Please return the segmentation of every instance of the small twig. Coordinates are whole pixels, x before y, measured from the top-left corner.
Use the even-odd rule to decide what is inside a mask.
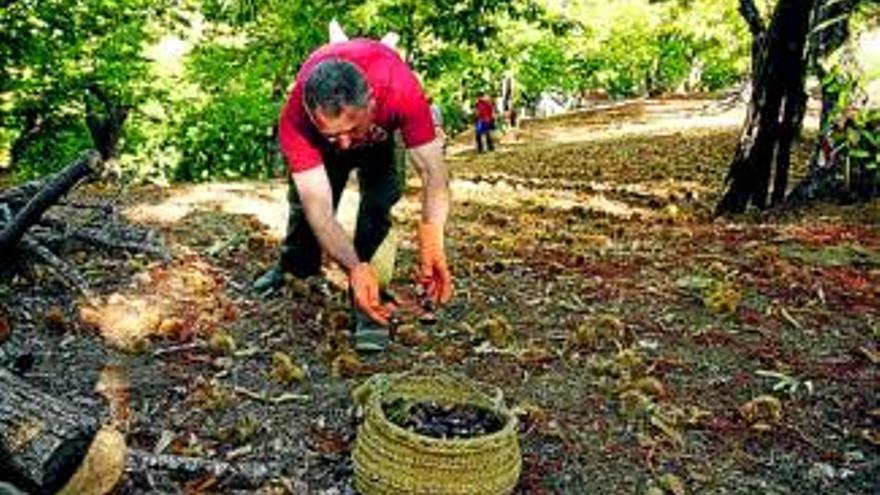
[[[226,453],[225,457],[227,461],[232,461],[239,458],[243,457],[253,452],[253,446],[249,444],[237,448],[230,451]]]
[[[236,393],[257,401],[270,404],[280,404],[288,402],[306,402],[311,400],[310,395],[288,393],[284,393],[277,396],[270,396],[264,392],[262,393],[256,392],[240,386],[235,386],[232,390]]]
[[[243,243],[245,239],[245,235],[241,232],[238,232],[228,239],[214,244],[205,251],[206,255],[213,257],[217,256],[229,249],[234,248]]]
[[[205,343],[200,341],[196,341],[187,343],[154,350],[152,354],[155,357],[179,352],[183,352],[193,350],[202,349],[206,347]]]
[[[784,307],[780,306],[780,313],[783,318],[791,325],[798,330],[802,330],[804,329],[803,325],[792,316]]]
[[[247,358],[266,353],[265,350],[258,347],[250,347],[245,349],[235,351],[233,354],[234,357],[239,358]]]
[[[49,267],[57,277],[69,287],[74,289],[88,299],[92,299],[92,295],[85,281],[76,269],[50,251],[48,248],[28,237],[23,237],[19,242],[20,246],[25,251],[38,258],[41,262]]]

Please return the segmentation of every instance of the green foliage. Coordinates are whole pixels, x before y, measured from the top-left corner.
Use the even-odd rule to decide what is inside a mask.
[[[144,0],[127,0],[123,2],[108,0],[73,1],[69,0],[49,0],[44,2],[13,2],[0,11],[0,56],[4,61],[0,73],[0,92],[5,100],[2,124],[10,140],[9,160],[16,162],[17,174],[22,177],[36,176],[60,167],[91,145],[91,139],[82,122],[87,86],[99,87],[121,105],[136,105],[151,93],[148,74],[148,62],[141,54],[141,48],[149,39],[148,21],[160,8],[157,3]]]
[[[880,109],[874,108],[863,108],[854,113],[841,131],[839,138],[844,143],[844,152],[847,162],[845,173],[849,175],[847,182],[853,184],[856,193],[863,199],[870,199],[880,192]]]
[[[862,89],[863,81],[857,71],[846,70],[839,65],[834,65],[826,73],[821,82],[826,99],[831,105],[823,114],[822,130],[835,148],[835,160],[843,165],[837,169],[838,177],[848,191],[863,199],[870,199],[880,192],[880,108],[865,107],[865,96]]]
[[[279,105],[270,99],[268,91],[261,87],[260,81],[252,81],[237,91],[224,91],[203,107],[187,114],[177,132],[175,142],[181,151],[181,158],[172,173],[175,180],[198,181],[215,178],[269,177],[273,175],[275,163],[271,151],[272,131],[279,112]]]
[[[567,70],[569,66],[564,47],[558,40],[549,37],[530,47],[525,53],[524,59],[519,66],[517,74],[517,80],[526,99],[530,99],[543,91],[565,91],[571,89],[572,83]]]
[[[170,140],[180,152],[180,158],[169,175],[175,180],[196,181],[219,178],[268,177],[278,174],[284,168],[276,151],[275,129],[281,107],[287,97],[287,88],[299,65],[312,49],[327,41],[326,26],[336,12],[342,11],[352,2],[267,1],[259,2],[253,0],[242,2],[206,2],[205,15],[217,23],[206,40],[188,55],[185,75],[198,87],[198,94],[186,101],[182,117]]]
[[[441,108],[447,130],[453,133],[470,125],[474,97],[482,90],[497,96],[502,76],[513,77],[515,105],[530,105],[546,90],[571,95],[597,90],[619,97],[678,90],[689,79],[694,89],[717,90],[739,79],[748,68],[748,35],[732,1],[694,0],[687,2],[653,2],[648,0],[590,1],[482,0],[474,3],[451,0],[333,0],[322,2],[302,0],[192,0],[155,2],[144,0],[47,0],[43,2],[13,2],[0,11],[0,112],[0,162],[14,163],[18,177],[37,177],[60,167],[94,143],[84,122],[88,86],[98,87],[116,105],[131,109],[116,151],[119,162],[130,176],[182,180],[271,176],[285,170],[277,152],[276,129],[278,116],[298,67],[311,50],[327,41],[327,24],[335,17],[350,36],[380,37],[392,30],[400,35],[399,46]]]

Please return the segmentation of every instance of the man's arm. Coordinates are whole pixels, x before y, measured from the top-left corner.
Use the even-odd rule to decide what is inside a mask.
[[[330,257],[344,267],[348,273],[360,262],[352,243],[335,217],[333,210],[332,189],[323,164],[305,171],[293,173],[292,177],[296,186],[307,219],[322,249],[328,253]]]
[[[442,140],[436,139],[429,143],[410,150],[423,183],[422,198],[422,219],[418,232],[420,265],[418,281],[426,290],[427,296],[436,303],[447,303],[453,294],[452,278],[446,259],[444,243],[444,229],[449,210],[450,194],[448,180],[448,173],[442,153]]]
[[[324,166],[320,165],[305,171],[292,174],[307,219],[321,247],[325,251],[344,268],[348,275],[352,296],[357,307],[373,320],[386,326],[391,313],[391,307],[381,305],[377,277],[368,260],[363,263],[359,260],[354,247],[333,213],[332,190]]]
[[[445,225],[449,210],[450,198],[448,170],[443,157],[443,148],[442,139],[437,138],[428,143],[409,150],[419,174],[423,185],[422,192],[422,222],[439,226],[442,230]]]

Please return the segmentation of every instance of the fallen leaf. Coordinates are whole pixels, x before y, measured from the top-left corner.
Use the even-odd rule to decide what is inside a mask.
[[[225,355],[231,355],[237,350],[237,344],[235,338],[230,333],[221,330],[212,334],[209,343],[209,347],[214,353]]]
[[[404,345],[413,347],[425,345],[431,342],[431,337],[429,333],[413,324],[404,324],[397,327],[394,338]]]
[[[739,411],[743,418],[756,429],[761,430],[768,426],[778,423],[781,419],[782,413],[782,405],[779,399],[771,395],[761,395],[740,406]]]
[[[85,457],[77,470],[63,488],[56,495],[103,495],[109,493],[117,485],[123,474],[126,462],[127,448],[124,436],[117,430],[109,426],[105,426],[98,431],[88,449]]]
[[[67,324],[67,319],[62,308],[56,305],[49,308],[44,317],[45,322],[49,330],[57,332],[63,332]]]
[[[270,375],[276,382],[287,385],[295,381],[297,382],[302,381],[305,377],[305,372],[302,367],[298,366],[288,354],[280,351],[273,353]]]
[[[637,390],[649,396],[656,398],[662,397],[666,395],[666,390],[661,381],[654,377],[643,377],[631,382],[628,386],[628,388]]]
[[[880,352],[877,351],[864,346],[860,346],[859,350],[868,360],[872,365],[880,364]]]
[[[513,328],[504,316],[496,315],[487,318],[476,325],[475,329],[478,334],[485,339],[495,347],[500,348],[505,348],[512,345],[514,339]]]
[[[674,474],[670,473],[664,473],[657,481],[659,486],[673,495],[686,495],[686,490],[685,485],[681,478]]]
[[[130,387],[126,371],[123,367],[116,365],[106,365],[101,371],[95,389],[96,393],[102,395],[107,401],[109,405],[109,425],[119,430],[124,431],[128,430],[131,418],[131,413],[129,400],[130,394]]]
[[[331,364],[331,371],[333,376],[339,378],[349,378],[361,374],[364,369],[364,365],[360,360],[357,354],[353,352],[345,352],[334,358]]]

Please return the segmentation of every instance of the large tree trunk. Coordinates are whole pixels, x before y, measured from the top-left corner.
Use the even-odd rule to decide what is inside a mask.
[[[798,132],[800,108],[804,103],[805,47],[809,23],[815,0],[779,0],[769,27],[759,50],[759,61],[752,76],[752,95],[747,116],[736,152],[726,180],[727,188],[717,208],[717,213],[742,213],[750,203],[760,208],[766,208],[774,160],[776,164],[773,198],[775,203],[785,197],[791,143]]]
[[[67,482],[81,464],[99,426],[92,415],[75,408],[71,404],[49,396],[0,366],[0,474],[0,480],[10,482],[32,493],[55,493]]]

